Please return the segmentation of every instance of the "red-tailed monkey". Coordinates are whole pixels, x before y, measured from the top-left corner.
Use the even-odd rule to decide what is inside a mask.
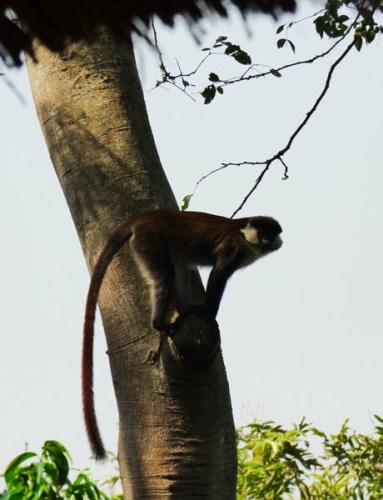
[[[280,248],[282,244],[280,234],[282,230],[278,222],[271,217],[259,216],[236,219],[232,219],[201,212],[192,212],[164,211],[160,210],[146,213],[132,217],[118,227],[100,254],[93,272],[87,298],[84,329],[82,381],[83,385],[83,407],[87,431],[92,450],[96,459],[105,459],[105,450],[96,421],[93,392],[93,347],[95,314],[100,288],[107,269],[113,258],[127,241],[141,273],[150,286],[151,310],[151,324],[154,329],[164,332],[170,332],[174,326],[168,322],[168,314],[172,301],[175,301],[176,308],[181,315],[189,313],[193,311],[188,270],[201,266],[212,266],[206,289],[205,311],[209,318],[216,317],[227,281],[235,271]]]

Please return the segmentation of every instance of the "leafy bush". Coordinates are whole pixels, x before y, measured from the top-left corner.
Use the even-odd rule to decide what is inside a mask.
[[[375,415],[376,422],[374,435],[370,436],[359,434],[352,430],[346,420],[337,434],[327,435],[304,421],[287,430],[272,422],[252,423],[238,430],[238,475],[237,496],[238,500],[253,499],[271,500],[296,498],[307,499],[361,499],[378,500],[383,498],[383,419]],[[321,456],[315,457],[309,449],[314,443],[322,448]]]
[[[383,419],[375,415],[375,433],[371,436],[355,433],[346,420],[337,434],[328,435],[309,424],[304,420],[288,429],[272,422],[255,422],[237,430],[238,461],[237,500],[283,500],[294,499],[327,500],[360,499],[379,500],[383,499]],[[69,477],[70,467],[70,455],[64,446],[56,441],[46,441],[43,446],[40,458],[35,452],[25,452],[15,458],[8,466],[4,474],[7,489],[0,497],[7,500],[69,499],[74,500],[115,500],[123,498],[121,494],[109,496],[101,490],[86,472],[78,472],[73,482]],[[314,447],[322,449],[318,457],[310,449]],[[113,477],[104,482],[113,486],[117,477]]]
[[[33,452],[26,452],[19,455],[10,462],[4,474],[7,490],[1,497],[7,500],[39,500],[47,499],[51,500],[62,499],[81,500],[85,499],[94,500],[102,500],[110,498],[96,486],[88,474],[79,472],[73,482],[69,478],[69,468],[70,455],[64,446],[59,442],[50,440],[44,443],[40,458]]]

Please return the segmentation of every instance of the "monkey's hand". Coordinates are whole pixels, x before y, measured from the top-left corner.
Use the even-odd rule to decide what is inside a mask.
[[[192,316],[196,316],[201,319],[210,324],[215,324],[218,328],[218,324],[214,315],[212,315],[206,305],[193,305],[186,311],[181,314],[177,319],[177,322],[180,317]]]
[[[172,323],[154,322],[152,324],[153,329],[157,330],[158,331],[167,335],[170,335],[175,329],[176,322]]]

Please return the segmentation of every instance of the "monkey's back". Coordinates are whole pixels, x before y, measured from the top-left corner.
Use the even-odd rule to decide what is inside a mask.
[[[231,219],[221,216],[200,212],[190,212],[158,210],[142,214],[132,219],[132,234],[139,233],[143,230],[151,240],[162,241],[181,255],[185,256],[189,262],[198,265],[211,265],[215,263],[217,254],[225,253],[228,257],[233,253],[238,253],[238,247],[243,245],[244,239],[240,229],[244,227],[246,219]]]

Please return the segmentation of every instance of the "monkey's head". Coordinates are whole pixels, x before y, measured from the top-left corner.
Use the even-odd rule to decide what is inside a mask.
[[[282,245],[282,240],[280,236],[282,229],[280,225],[276,220],[271,217],[265,216],[257,216],[253,217],[249,220],[248,227],[252,229],[254,233],[253,239],[254,239],[253,243],[260,247],[266,253],[279,249]]]

